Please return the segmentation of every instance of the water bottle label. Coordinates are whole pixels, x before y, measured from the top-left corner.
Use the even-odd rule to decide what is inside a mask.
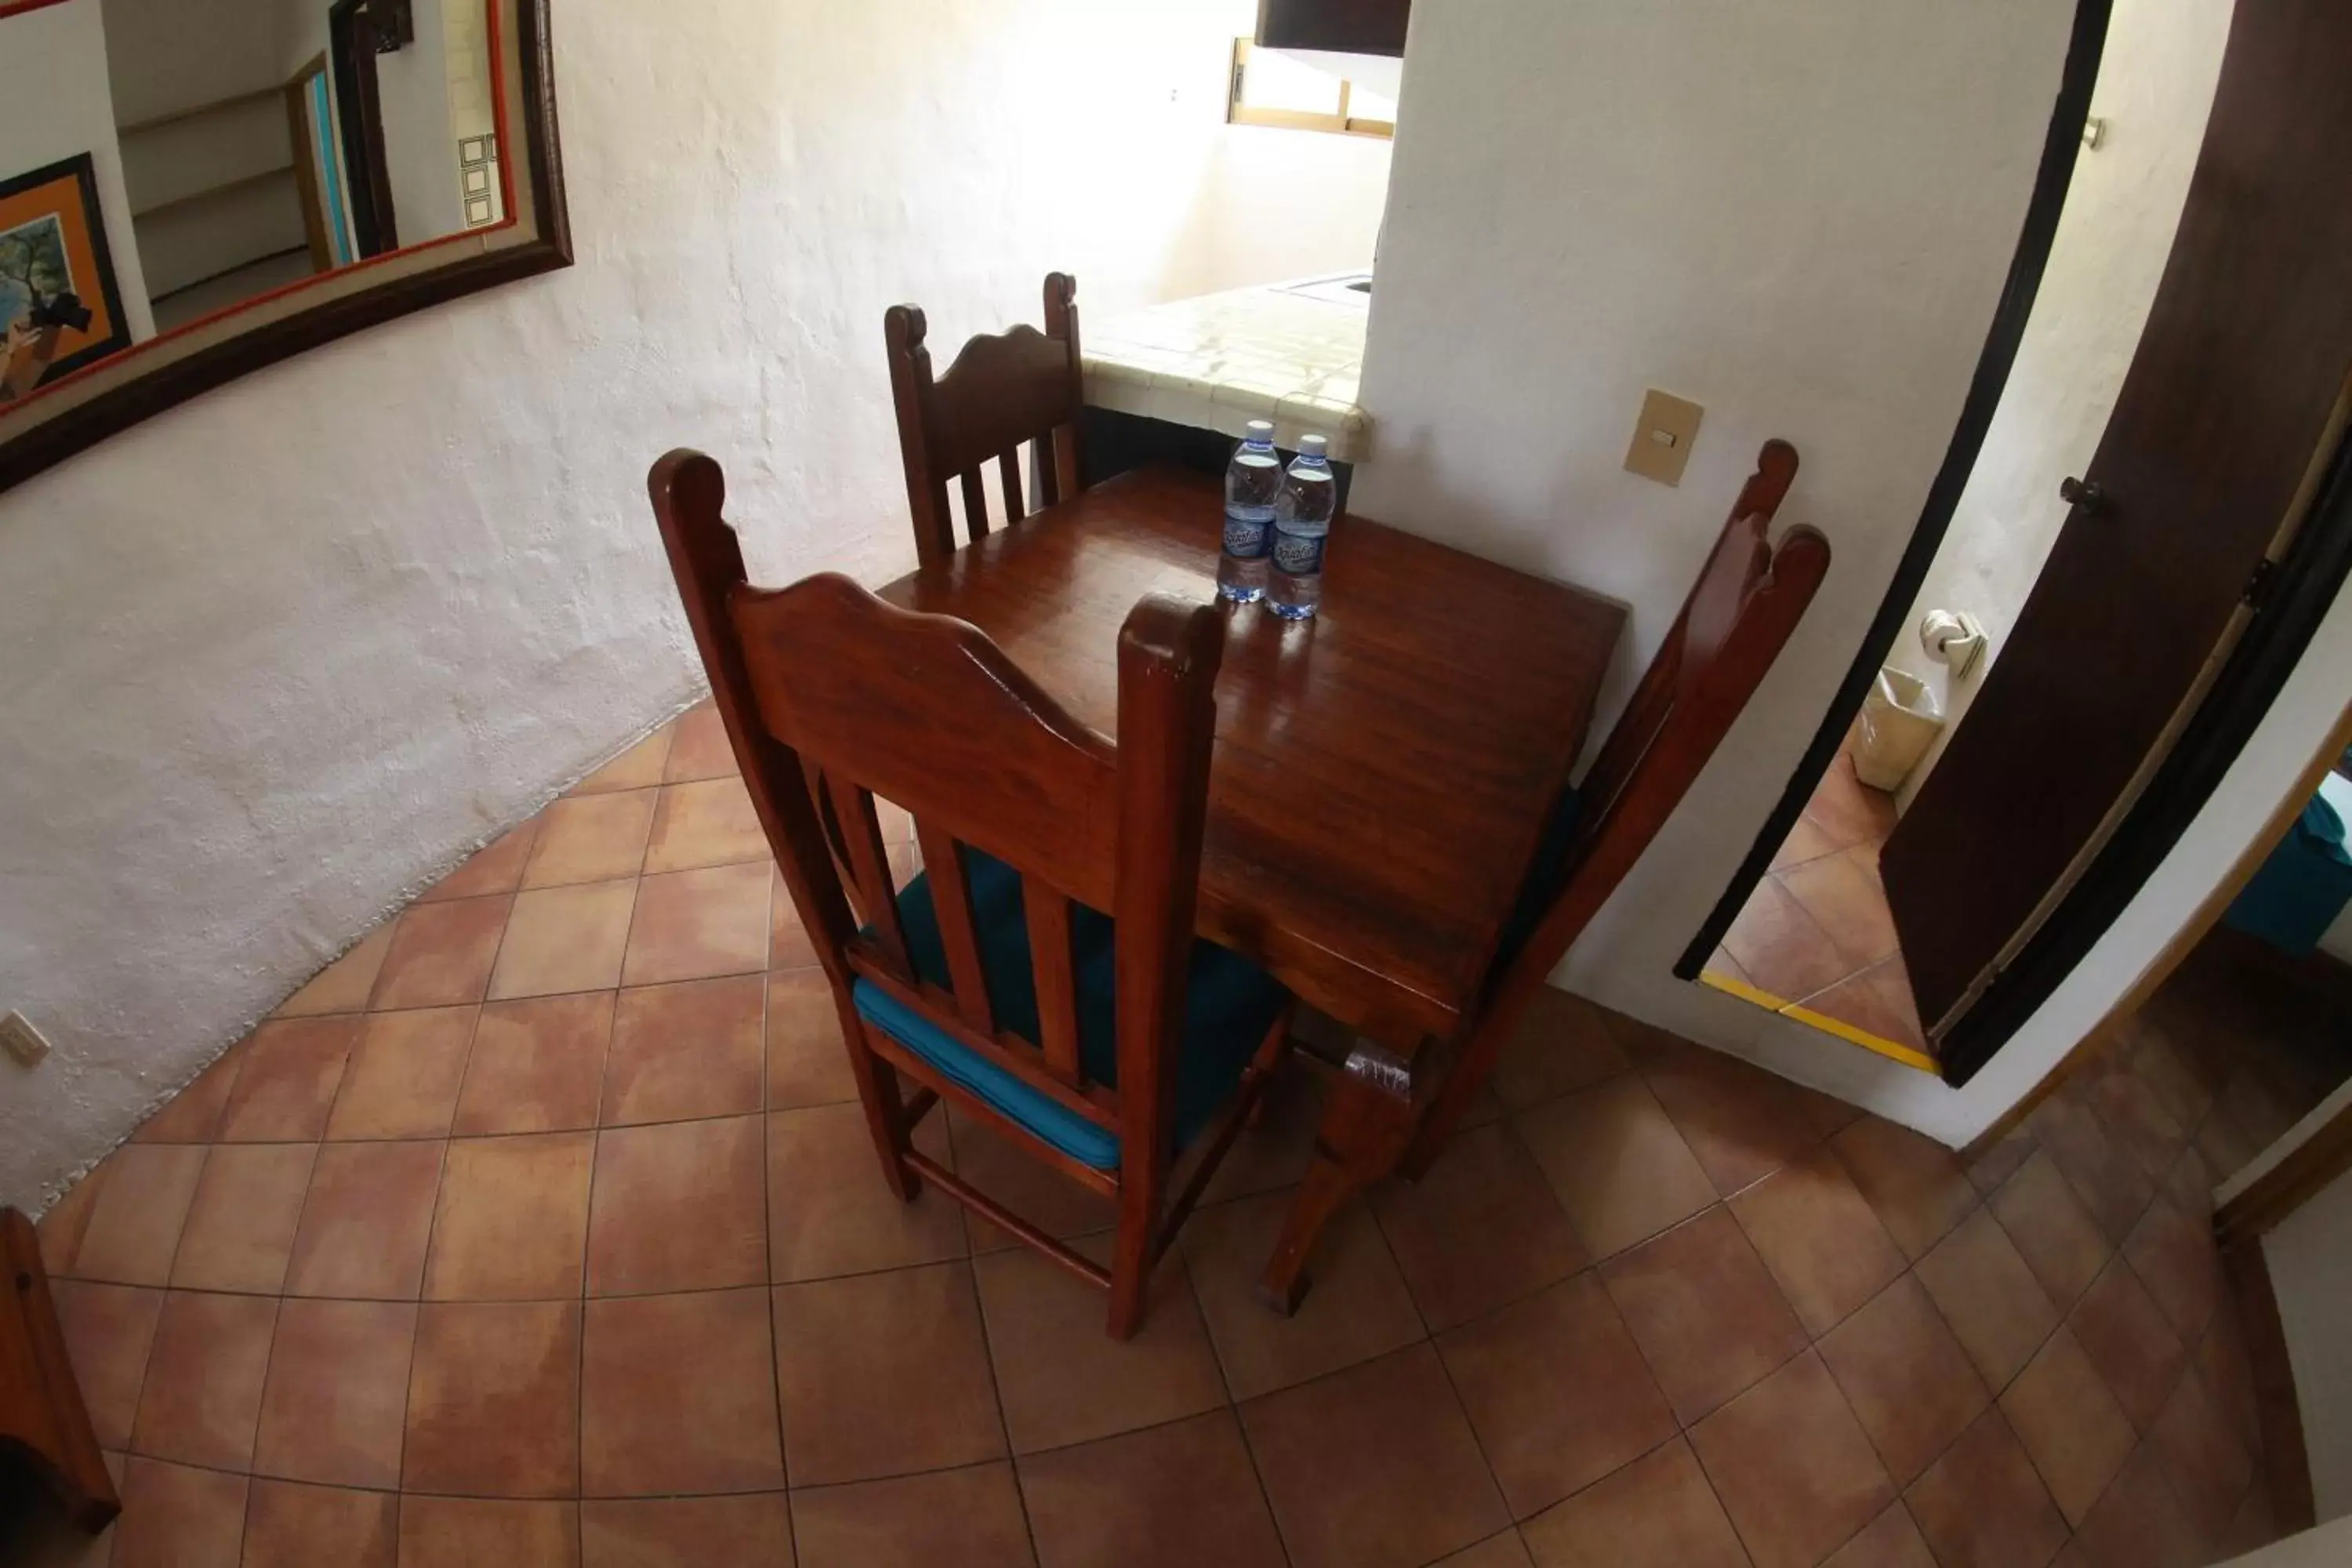
[[[1256,560],[1266,553],[1271,528],[1272,509],[1228,509],[1223,526],[1223,549],[1225,555],[1240,560]],[[1259,516],[1248,515],[1253,510],[1262,512]]]
[[[1303,576],[1315,574],[1321,570],[1326,540],[1324,535],[1302,535],[1278,531],[1273,547],[1273,562],[1276,569],[1290,575]]]

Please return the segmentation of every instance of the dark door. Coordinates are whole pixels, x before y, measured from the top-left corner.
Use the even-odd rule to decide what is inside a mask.
[[[1943,1034],[2045,918],[2130,804],[2243,626],[2257,566],[2279,552],[2335,440],[2352,352],[2352,98],[2344,71],[2352,56],[2352,5],[2343,0],[2263,0],[2237,6],[2202,149],[2168,267],[2105,433],[2085,472],[2066,487],[2071,513],[2008,641],[1940,762],[1882,850],[1883,879],[1923,1022]]]
[[[359,257],[374,256],[398,247],[379,100],[376,64],[376,28],[362,0],[337,0],[329,9],[330,45],[338,122],[344,155],[344,176],[352,218],[353,247]]]

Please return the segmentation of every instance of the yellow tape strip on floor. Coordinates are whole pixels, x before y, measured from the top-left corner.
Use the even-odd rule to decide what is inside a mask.
[[[1939,1068],[1934,1058],[1912,1047],[1882,1037],[1837,1018],[1780,998],[1736,977],[1703,970],[1699,979],[1711,987],[1780,1015],[1918,1070],[1939,1075]]]

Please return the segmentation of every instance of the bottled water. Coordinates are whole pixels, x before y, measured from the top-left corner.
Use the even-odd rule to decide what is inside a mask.
[[[1276,502],[1285,480],[1273,442],[1274,426],[1266,420],[1247,421],[1245,437],[1230,460],[1225,478],[1225,512],[1217,586],[1221,597],[1239,603],[1254,602],[1264,595]]]
[[[1308,434],[1301,438],[1298,455],[1286,472],[1275,510],[1272,569],[1267,588],[1268,604],[1277,616],[1293,620],[1307,619],[1317,614],[1327,538],[1335,509],[1335,480],[1325,456],[1326,437]]]

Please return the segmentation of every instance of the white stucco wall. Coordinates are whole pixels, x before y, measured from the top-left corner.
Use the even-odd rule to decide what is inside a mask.
[[[2352,1320],[2345,1307],[2352,1299],[2352,1173],[2346,1173],[2288,1216],[2263,1238],[2262,1244],[2276,1298],[2292,1369],[2312,1481],[2316,1518],[2322,1521],[2352,1516]]]
[[[110,53],[110,75],[119,124],[132,124],[279,83],[285,75],[276,69],[276,26],[268,0],[102,0]]]
[[[105,34],[99,0],[68,0],[64,4],[0,17],[0,177],[10,176],[87,152],[91,153],[100,205],[124,311],[135,341],[154,334],[149,298],[134,245],[108,72]]]
[[[2209,115],[2234,0],[2116,0],[2091,113],[2106,122],[2101,146],[2079,156],[2049,261],[2012,373],[1942,546],[1887,662],[1925,679],[1947,715],[1948,726],[1897,796],[1906,810],[1999,655],[2068,512],[2056,493],[2062,479],[2087,468],[2135,352],[2166,262]],[[1988,653],[1964,682],[1925,655],[1916,634],[1919,620],[1931,607],[1970,611],[1988,630]]]
[[[464,226],[456,144],[451,124],[443,14],[445,5],[478,5],[481,0],[417,0],[412,7],[414,40],[395,53],[378,57],[378,84],[387,164],[397,228],[404,245],[457,232]]]
[[[1821,0],[1762,9],[1728,0],[1665,0],[1643,5],[1556,5],[1546,0],[1426,0],[1415,6],[1362,396],[1380,433],[1352,500],[1365,512],[1629,602],[1633,626],[1594,734],[1600,736],[1665,630],[1765,438],[1791,439],[1804,464],[1782,518],[1822,528],[1835,551],[1828,581],[1747,714],[1556,980],[1607,1003],[1949,1135],[1979,1113],[1933,1079],[1808,1029],[1768,1042],[1771,1014],[1672,977],[1671,967],[1723,892],[1811,737],[1886,588],[1950,438],[2013,252],[2058,87],[2074,7],[2070,0]],[[1646,386],[1696,399],[1707,412],[1681,487],[1671,490],[1622,471],[1622,458]]]
[[[1218,211],[1226,51],[1255,13],[1248,0],[896,0],[863,5],[680,3],[557,8],[555,59],[578,266],[394,322],[261,372],[142,425],[0,498],[0,1007],[23,1007],[58,1046],[37,1070],[0,1063],[0,1202],[36,1205],[395,902],[693,694],[699,679],[643,497],[644,470],[668,446],[698,444],[725,462],[754,572],[773,581],[831,566],[877,580],[912,563],[879,329],[887,303],[921,300],[940,342],[1035,316],[1042,275],[1072,269],[1091,315],[1232,283],[1202,231]],[[1308,205],[1291,213],[1296,248],[1258,258],[1278,276],[1320,269],[1343,218]],[[1328,138],[1302,134],[1247,165],[1316,199]]]

